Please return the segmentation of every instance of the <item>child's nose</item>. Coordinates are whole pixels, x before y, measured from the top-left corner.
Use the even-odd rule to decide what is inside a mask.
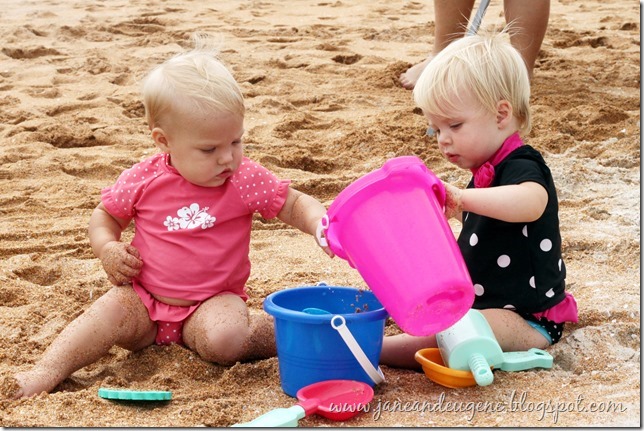
[[[451,141],[448,133],[441,133],[437,135],[437,141],[440,147],[445,147],[449,145]]]
[[[233,149],[231,148],[225,148],[227,149],[222,149],[219,154],[218,162],[220,165],[224,165],[230,163],[233,159]]]

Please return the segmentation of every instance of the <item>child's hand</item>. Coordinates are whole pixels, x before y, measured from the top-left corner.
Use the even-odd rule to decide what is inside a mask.
[[[462,211],[462,206],[461,195],[462,191],[458,188],[447,183],[443,183],[445,187],[446,194],[445,203],[445,214],[447,219],[454,218],[460,218]]]
[[[132,277],[138,275],[143,263],[140,258],[138,250],[134,247],[128,244],[123,243],[119,241],[111,241],[104,245],[100,255],[101,262],[110,282],[114,285],[118,286],[130,283]]]

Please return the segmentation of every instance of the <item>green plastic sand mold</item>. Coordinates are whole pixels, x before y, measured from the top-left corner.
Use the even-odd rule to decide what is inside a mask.
[[[148,401],[157,401],[170,400],[173,394],[169,391],[150,391],[128,390],[121,389],[99,388],[98,392],[98,396],[106,399],[119,400]]]

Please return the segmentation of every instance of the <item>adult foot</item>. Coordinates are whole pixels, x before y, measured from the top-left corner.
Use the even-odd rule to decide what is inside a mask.
[[[416,83],[427,64],[431,61],[432,57],[430,56],[421,62],[415,65],[410,68],[405,72],[400,75],[399,81],[403,87],[410,90],[414,88]]]

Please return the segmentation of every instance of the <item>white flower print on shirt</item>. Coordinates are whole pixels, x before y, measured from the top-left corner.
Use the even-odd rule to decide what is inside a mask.
[[[163,224],[167,227],[168,231],[183,229],[193,229],[197,227],[204,229],[213,227],[217,218],[207,213],[208,207],[200,209],[198,203],[193,203],[188,207],[184,207],[178,210],[177,213],[178,217],[167,216]]]

